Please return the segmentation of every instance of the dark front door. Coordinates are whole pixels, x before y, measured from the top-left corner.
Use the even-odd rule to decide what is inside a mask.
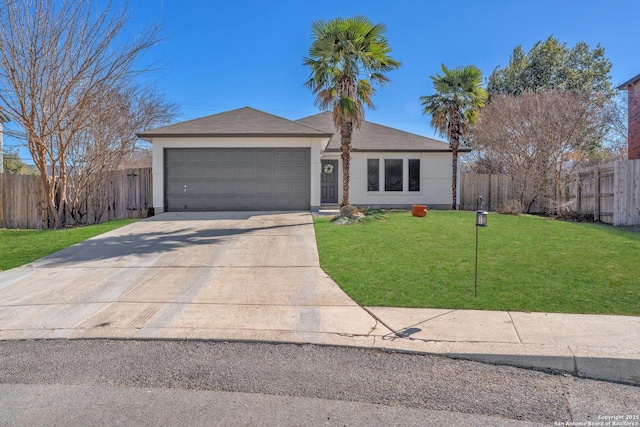
[[[322,160],[321,185],[321,203],[338,203],[338,160]]]

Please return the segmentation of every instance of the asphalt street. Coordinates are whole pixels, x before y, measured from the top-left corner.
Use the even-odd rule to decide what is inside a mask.
[[[516,368],[431,356],[383,352],[375,350],[306,345],[196,341],[64,340],[0,341],[0,425],[357,425],[559,425],[586,421],[599,422],[613,416],[628,417],[629,425],[639,425],[640,387],[577,378]]]

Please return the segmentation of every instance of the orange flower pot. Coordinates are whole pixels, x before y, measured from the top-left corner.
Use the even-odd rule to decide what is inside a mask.
[[[426,216],[427,212],[427,206],[419,205],[413,205],[411,211],[412,215],[415,217],[422,217]]]

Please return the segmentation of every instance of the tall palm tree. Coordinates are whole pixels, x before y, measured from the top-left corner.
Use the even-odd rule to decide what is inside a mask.
[[[452,209],[457,210],[457,176],[458,152],[460,144],[468,135],[471,126],[476,122],[481,108],[485,105],[487,98],[487,92],[482,86],[482,73],[478,68],[472,65],[449,69],[442,63],[441,67],[443,74],[438,74],[431,76],[435,93],[432,95],[419,97],[424,108],[423,114],[431,115],[431,126],[442,136],[447,138],[452,152]]]
[[[368,18],[361,16],[350,18],[338,18],[328,21],[317,21],[312,24],[313,41],[309,50],[309,57],[304,58],[304,64],[311,68],[310,78],[305,84],[316,96],[315,105],[324,111],[333,109],[333,120],[341,136],[341,156],[343,168],[343,195],[341,206],[349,205],[350,160],[351,142],[353,130],[360,127],[364,119],[364,107],[374,108],[372,97],[375,93],[374,84],[383,86],[390,81],[383,73],[399,68],[400,64],[389,56],[391,48],[384,34],[386,30],[384,24],[373,24]]]

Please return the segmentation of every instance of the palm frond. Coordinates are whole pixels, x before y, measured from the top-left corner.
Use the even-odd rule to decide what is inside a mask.
[[[310,68],[310,78],[305,84],[316,96],[315,105],[324,110],[334,108],[334,122],[338,125],[340,117],[349,118],[357,128],[364,118],[364,107],[374,108],[372,98],[375,93],[374,84],[384,87],[390,80],[383,74],[399,67],[400,63],[391,58],[391,48],[384,34],[387,30],[383,24],[374,24],[365,16],[355,16],[351,18],[337,18],[327,21],[322,20],[314,22],[311,26],[313,41],[309,49],[309,56],[303,59],[303,64]],[[363,74],[368,77],[362,79]]]
[[[431,126],[441,134],[449,139],[453,137],[459,140],[466,136],[470,127],[477,121],[479,110],[486,104],[487,93],[482,86],[482,75],[480,70],[472,65],[449,69],[441,63],[442,74],[437,73],[431,77],[435,94],[420,97],[425,115],[431,115]],[[454,131],[460,133],[456,135],[450,133]]]

